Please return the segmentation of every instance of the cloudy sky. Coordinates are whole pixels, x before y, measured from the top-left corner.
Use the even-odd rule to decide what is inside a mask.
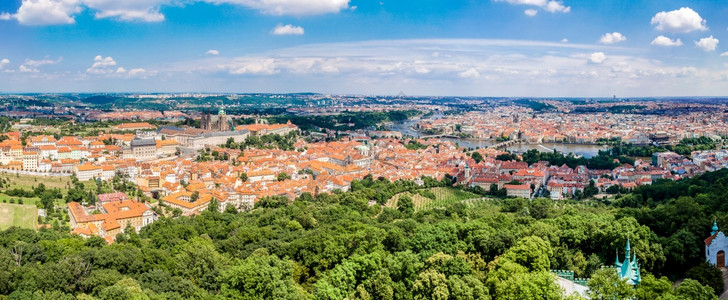
[[[627,96],[728,96],[728,1],[620,0],[600,1],[578,0],[1,0],[0,5],[0,92],[306,92],[389,95],[400,93],[419,95],[592,97]]]

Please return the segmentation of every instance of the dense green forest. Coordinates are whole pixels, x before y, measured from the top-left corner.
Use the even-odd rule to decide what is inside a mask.
[[[146,227],[138,235],[129,229],[111,245],[96,237],[85,239],[52,229],[30,230],[12,228],[0,233],[0,296],[15,299],[330,299],[562,299],[562,294],[549,270],[574,270],[576,277],[590,277],[591,297],[596,299],[714,299],[723,289],[719,271],[702,264],[703,239],[708,235],[714,218],[722,226],[728,226],[728,204],[721,200],[728,196],[728,169],[677,182],[659,181],[611,201],[556,202],[546,199],[483,199],[415,212],[410,202],[401,201],[396,209],[369,205],[370,199],[381,205],[397,193],[453,184],[450,177],[438,182],[426,177],[422,186],[406,181],[391,182],[369,177],[352,183],[352,191],[313,195],[305,193],[292,202],[280,196],[258,201],[254,210],[245,213],[206,211],[196,217],[164,218]],[[643,281],[636,289],[619,282],[613,272],[600,267],[614,263],[616,249],[622,253],[628,236],[641,264]],[[673,289],[671,280],[692,277]]]
[[[693,151],[706,150],[711,150],[716,149],[716,141],[708,137],[703,136],[698,138],[685,138],[676,145],[669,145],[655,146],[651,145],[645,146],[637,146],[630,144],[620,144],[613,146],[610,150],[611,153],[615,155],[623,155],[639,157],[648,157],[655,153],[671,151],[682,155],[689,156]]]
[[[585,166],[590,169],[606,169],[611,170],[623,164],[633,164],[635,160],[623,155],[614,155],[609,151],[604,151],[600,150],[597,155],[591,158],[577,157],[570,153],[566,155],[560,152],[541,152],[536,149],[531,149],[522,155],[524,161],[530,165],[542,161],[547,161],[550,165],[561,166],[565,164],[571,168],[581,165]],[[614,162],[615,158],[620,162]]]
[[[314,130],[318,130],[322,128],[334,130],[347,130],[370,129],[383,122],[396,122],[405,120],[422,113],[416,110],[408,110],[404,111],[370,112],[346,112],[334,115],[309,116],[297,115],[279,115],[268,118],[271,123],[285,123],[289,120],[300,128],[305,131]]]
[[[545,110],[550,110],[555,108],[554,106],[540,101],[537,101],[525,99],[514,100],[514,104],[524,107],[530,108],[535,111],[538,112]]]

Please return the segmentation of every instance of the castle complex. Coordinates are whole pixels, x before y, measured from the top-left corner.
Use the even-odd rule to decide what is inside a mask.
[[[231,117],[225,114],[224,108],[220,108],[218,115],[204,114],[201,118],[201,129],[205,130],[214,131],[231,131]]]

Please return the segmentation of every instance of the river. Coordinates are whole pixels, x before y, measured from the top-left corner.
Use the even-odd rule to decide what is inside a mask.
[[[571,153],[582,156],[586,158],[590,158],[596,156],[599,150],[603,150],[608,148],[607,146],[597,145],[575,144],[552,143],[532,144],[521,143],[508,147],[507,150],[516,153],[522,153],[532,149],[536,149],[543,152],[551,151],[555,150],[566,154]],[[494,145],[496,142],[489,140],[467,139],[445,138],[439,138],[442,140],[450,141],[457,144],[462,147],[471,148],[482,148]],[[420,137],[422,134],[410,128],[420,120],[408,120],[390,126],[390,130],[398,131],[405,135]],[[435,115],[430,118],[436,119],[442,117],[442,115]]]

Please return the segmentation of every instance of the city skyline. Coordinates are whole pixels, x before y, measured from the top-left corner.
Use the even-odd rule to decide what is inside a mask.
[[[340,94],[427,95],[557,97],[608,97],[614,94],[629,97],[686,96],[728,96],[728,47],[719,42],[728,38],[728,22],[720,17],[728,14],[728,6],[718,1],[687,3],[676,1],[614,1],[594,3],[586,1],[508,0],[488,1],[422,1],[374,2],[338,0],[306,1],[209,0],[199,1],[143,0],[121,3],[96,0],[19,0],[0,3],[0,35],[5,40],[0,47],[0,93],[39,92],[263,92],[272,93],[311,92]]]

